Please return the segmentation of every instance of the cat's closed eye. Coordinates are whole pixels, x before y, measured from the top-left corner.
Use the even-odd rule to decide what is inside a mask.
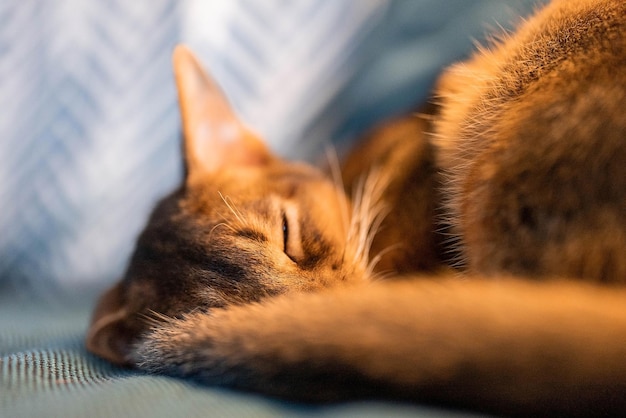
[[[281,225],[283,237],[283,251],[291,261],[297,264],[303,255],[302,242],[301,243],[302,238],[298,220],[298,209],[293,205],[287,205],[281,212]]]
[[[283,210],[282,215],[282,221],[283,243],[283,250],[289,257],[288,253],[288,249],[289,233],[289,226],[287,218],[285,213]]]

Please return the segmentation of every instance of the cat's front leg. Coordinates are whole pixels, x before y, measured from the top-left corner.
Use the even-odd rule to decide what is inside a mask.
[[[501,414],[527,416],[590,416],[594,415],[617,416],[626,412],[626,402],[623,394],[626,389],[626,345],[622,343],[626,332],[625,291],[562,281],[546,283],[507,279],[495,280],[415,279],[408,281],[388,281],[353,287],[340,287],[317,293],[282,295],[262,302],[193,314],[160,323],[141,340],[133,354],[133,360],[139,368],[152,372],[196,379],[204,383],[222,385],[307,401],[328,401],[360,397],[389,398],[442,404]]]

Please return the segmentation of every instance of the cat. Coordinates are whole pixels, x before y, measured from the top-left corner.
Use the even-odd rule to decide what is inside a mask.
[[[435,90],[435,103],[420,116],[402,117],[377,129],[345,159],[341,175],[273,156],[258,136],[238,120],[221,91],[186,46],[176,47],[173,58],[183,124],[185,179],[179,189],[158,204],[140,237],[124,278],[99,299],[85,342],[89,351],[116,364],[288,398],[316,402],[368,397],[412,401],[504,415],[615,416],[626,413],[626,151],[626,3],[618,0],[554,0],[511,33],[444,72]]]

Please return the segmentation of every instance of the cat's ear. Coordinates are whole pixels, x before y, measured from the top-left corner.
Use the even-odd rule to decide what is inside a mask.
[[[193,53],[186,46],[180,45],[175,48],[173,55],[173,63],[182,119],[187,177],[199,174],[213,173],[226,167],[254,166],[267,163],[272,157],[263,141],[243,124],[237,117],[224,94],[214,80],[209,76]]]
[[[92,318],[88,331],[86,339],[86,346],[89,351],[113,363],[120,365],[130,365],[129,355],[132,348],[132,341],[136,333],[132,332],[128,325],[129,321],[129,313],[125,305],[123,297],[124,290],[122,283],[118,283],[101,297]]]

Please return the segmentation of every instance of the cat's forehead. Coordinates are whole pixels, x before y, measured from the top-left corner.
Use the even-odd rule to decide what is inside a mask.
[[[321,171],[306,164],[300,163],[283,164],[279,163],[267,165],[269,166],[227,170],[202,178],[197,178],[192,185],[188,185],[183,206],[197,212],[212,212],[232,202],[241,209],[248,208],[254,210],[270,210],[289,202],[298,205],[311,205],[312,201],[323,202],[328,205],[329,209],[336,206],[339,201],[343,206],[345,198],[343,191],[338,189],[335,184]]]
[[[295,196],[300,191],[306,189],[312,192],[318,189],[325,189],[333,183],[320,171],[305,164],[274,164],[266,167],[238,168],[227,170],[198,180],[192,185],[192,189],[199,195],[217,190],[222,193],[235,194],[242,200],[252,199],[269,194],[273,194],[285,197]]]

